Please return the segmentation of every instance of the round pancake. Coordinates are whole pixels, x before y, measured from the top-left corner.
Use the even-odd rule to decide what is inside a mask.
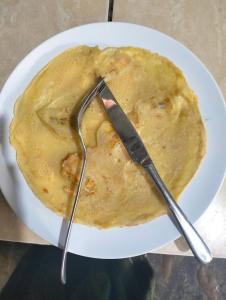
[[[32,81],[15,105],[14,117],[10,129],[10,140],[16,150],[18,164],[28,184],[37,197],[48,207],[62,215],[69,215],[81,167],[81,150],[78,138],[72,123],[76,116],[76,107],[86,93],[94,87],[99,76],[105,76],[110,88],[123,109],[139,133],[160,175],[170,191],[176,199],[194,175],[205,152],[205,131],[199,111],[197,98],[186,82],[182,73],[172,62],[161,56],[139,48],[109,48],[102,50],[96,47],[80,46],[66,51],[56,57],[46,65]],[[121,142],[109,122],[99,99],[95,98],[85,114],[82,125],[82,130],[88,150],[88,159],[85,178],[82,189],[75,221],[81,223],[102,228],[133,225],[148,221],[166,212],[164,203],[150,179],[140,167],[131,161]]]

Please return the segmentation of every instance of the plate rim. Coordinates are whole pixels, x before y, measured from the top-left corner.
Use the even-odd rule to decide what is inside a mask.
[[[157,33],[170,40],[177,43],[179,46],[183,48],[198,62],[208,75],[212,81],[220,97],[219,98],[224,107],[224,112],[226,116],[226,106],[223,95],[216,81],[213,76],[208,69],[198,57],[190,50],[181,43],[166,34],[154,29],[141,25],[129,23],[119,22],[110,22],[112,23],[104,22],[100,22],[98,23],[94,23],[86,24],[69,29],[59,33],[51,37],[43,42],[33,49],[18,63],[5,82],[1,90],[0,98],[4,97],[4,93],[7,89],[7,85],[13,77],[16,72],[19,68],[19,66],[23,64],[29,56],[40,48],[45,44],[50,42],[57,37],[63,36],[66,33],[72,32],[76,29],[81,28],[89,28],[87,27],[106,25],[110,27],[115,25],[119,26],[133,26],[142,28],[146,30],[150,30],[153,32]],[[218,194],[223,183],[225,175],[225,170],[224,173],[221,177],[221,180],[216,191],[215,195],[209,203],[205,208],[201,215],[194,221],[192,223],[196,222],[204,213],[208,208],[214,200]],[[18,215],[16,211],[13,208],[5,195],[2,187],[2,183],[0,181],[0,187],[3,194],[6,200],[13,210]],[[102,256],[91,256],[89,257],[104,258],[114,258],[129,257],[127,256],[123,256],[111,257],[113,256],[108,257],[108,256],[104,257]],[[172,241],[172,239],[166,242],[158,247],[162,247]],[[132,256],[143,254],[145,252],[132,254]],[[1,116],[1,111],[2,105],[0,102],[0,118]],[[33,228],[30,229],[39,235]],[[20,216],[19,217],[23,222],[24,220]],[[176,238],[180,235],[179,232],[175,238]],[[26,226],[30,227],[26,222]],[[77,253],[81,255],[83,254]],[[154,249],[150,250],[153,251]]]

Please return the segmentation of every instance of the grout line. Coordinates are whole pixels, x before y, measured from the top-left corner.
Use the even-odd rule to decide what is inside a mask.
[[[112,22],[113,12],[114,0],[109,0],[108,15],[108,22]]]

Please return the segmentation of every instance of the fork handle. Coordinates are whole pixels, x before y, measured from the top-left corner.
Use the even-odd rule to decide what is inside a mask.
[[[159,191],[166,203],[169,209],[172,218],[175,224],[181,233],[183,235],[195,257],[201,262],[205,264],[209,263],[212,259],[212,256],[207,246],[201,237],[193,226],[189,221],[166,187],[158,173],[153,163],[150,163],[144,167],[147,172],[151,177],[155,183]]]

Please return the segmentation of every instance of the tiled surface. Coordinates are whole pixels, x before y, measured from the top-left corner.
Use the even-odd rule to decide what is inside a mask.
[[[19,220],[3,198],[3,197],[0,191],[0,240],[11,241],[16,241],[28,243],[45,244],[46,242],[42,239],[36,235],[26,226]]]
[[[31,50],[45,40],[54,35],[69,28],[88,23],[106,21],[108,13],[108,0],[96,0],[94,5],[92,5],[92,10],[89,5],[93,3],[88,0],[39,0],[38,2],[35,0],[16,0],[0,0],[0,56],[1,60],[0,69],[0,88],[18,62]]]
[[[114,0],[113,21],[121,21],[141,24],[163,32],[173,37],[190,49],[204,62],[214,76],[221,87],[226,98],[226,61],[225,57],[226,49],[226,1],[222,0],[202,0],[198,1],[194,0],[168,0],[164,1],[152,0]]]
[[[225,236],[226,228],[226,180],[219,194],[210,206],[206,212],[197,222],[196,227],[210,248],[212,252],[214,257],[222,258],[226,258],[226,234]],[[181,238],[177,240],[177,241],[157,250],[157,253],[166,254],[191,255],[191,253],[188,248],[184,240]]]
[[[226,97],[226,2],[222,0],[183,1],[169,0],[165,1],[141,0],[114,0],[113,20],[143,24],[167,33],[184,44],[200,57],[214,75]],[[68,28],[81,24],[107,20],[108,0],[97,0],[90,10],[91,1],[85,0],[40,0],[37,4],[35,0],[22,1],[0,0],[0,56],[1,60],[0,69],[0,88],[17,63],[33,48],[49,37]],[[162,256],[151,254],[149,260],[155,271],[156,281],[156,299],[177,299],[181,300],[200,299],[226,299],[226,292],[224,284],[226,280],[226,260],[215,259],[209,266],[200,266],[193,258],[185,257]],[[226,183],[218,197],[198,223],[198,228],[206,240],[210,242],[211,249],[216,257],[226,257],[226,220],[222,212],[226,212]],[[0,194],[0,239],[36,243],[46,243],[38,237],[19,221],[8,207]],[[0,242],[0,289],[2,288],[20,259],[31,246],[17,243]],[[179,254],[187,254],[187,248],[183,240],[179,239],[176,243],[160,249],[158,253]]]
[[[12,0],[0,0],[0,57],[1,61],[0,66],[0,89],[11,72],[23,57],[36,46],[50,37],[69,28],[88,23],[106,21],[108,16],[108,0],[96,0],[90,10],[91,1],[87,0],[38,0],[20,0],[16,1]],[[45,243],[42,239],[38,237],[19,221],[6,204],[0,193],[0,239],[5,240],[10,240],[27,242],[32,243]]]
[[[136,0],[114,0],[113,21],[123,21],[143,24],[167,33],[184,44],[200,57],[214,75],[226,96],[226,61],[225,57],[226,49],[226,2],[206,0],[196,2],[195,0],[185,1],[168,0],[162,2],[150,0],[140,0],[138,5]],[[0,56],[1,60],[0,71],[0,88],[17,63],[34,47],[49,37],[59,32],[80,24],[107,20],[108,0],[97,0],[90,10],[90,1],[55,0],[39,1],[38,7],[35,0],[24,1],[0,0]],[[197,227],[205,239],[209,243],[215,257],[226,257],[226,219],[222,212],[226,211],[226,183],[222,191],[203,217],[198,222]],[[46,243],[38,237],[19,221],[8,207],[0,194],[0,239],[21,241],[31,243]],[[179,240],[159,250],[159,253],[188,255],[187,247],[183,240]]]
[[[135,0],[114,0],[113,21],[120,21],[141,24],[163,32],[176,39],[194,52],[205,64],[214,76],[222,90],[226,99],[226,1],[220,0],[215,1],[207,0],[196,1],[194,0],[169,0],[165,1],[151,0],[140,0],[139,2]],[[215,257],[226,257],[226,182],[226,180],[220,193],[203,217],[197,223],[197,228],[209,245]],[[159,253],[188,255],[187,247],[182,238],[175,242],[163,248],[156,251]]]

